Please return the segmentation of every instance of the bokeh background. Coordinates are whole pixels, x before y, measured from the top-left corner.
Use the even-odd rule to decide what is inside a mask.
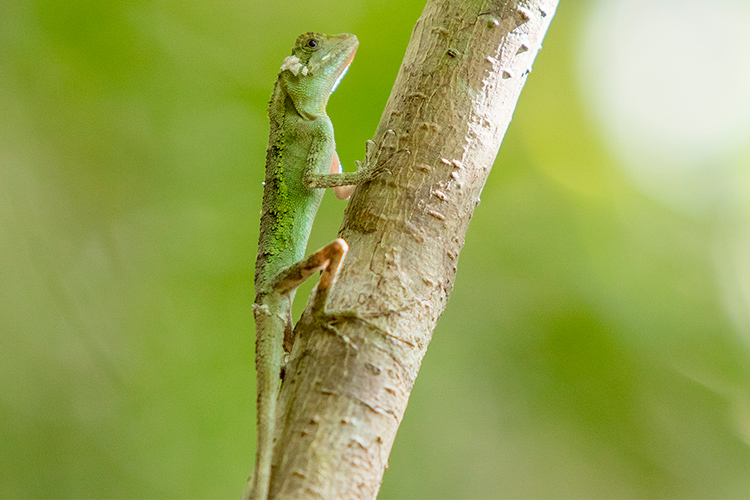
[[[453,296],[434,336],[393,451],[380,499],[580,498],[750,498],[750,24],[750,2],[737,0],[563,0],[553,21],[467,235]],[[252,279],[267,132],[266,106],[278,68],[299,33],[310,30],[357,33],[361,43],[357,59],[329,105],[343,162],[351,168],[375,129],[413,26],[424,5],[421,0],[341,0],[322,2],[199,1],[111,2],[72,0],[1,0],[0,5],[0,498],[238,498],[254,454]],[[344,205],[327,194],[309,246],[318,247],[336,235]]]

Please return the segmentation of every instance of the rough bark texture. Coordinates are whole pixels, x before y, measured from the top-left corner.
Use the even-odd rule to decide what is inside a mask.
[[[349,204],[340,234],[352,247],[328,303],[331,311],[356,311],[361,317],[341,313],[334,325],[339,334],[312,323],[306,313],[297,327],[298,334],[281,390],[270,498],[371,499],[377,495],[393,442],[434,327],[448,301],[464,236],[529,71],[557,5],[557,0],[498,1],[429,0],[413,31],[402,66],[375,135],[379,161],[387,162],[390,172],[359,188]]]

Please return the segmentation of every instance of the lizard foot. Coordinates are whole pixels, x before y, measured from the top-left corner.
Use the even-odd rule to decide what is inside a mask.
[[[317,317],[317,319],[325,330],[333,334],[342,340],[347,346],[351,348],[355,351],[357,351],[360,349],[352,341],[348,336],[340,332],[338,328],[332,324],[341,318],[337,315],[324,314]]]
[[[355,350],[359,348],[353,343],[349,337],[341,333],[333,323],[341,320],[358,321],[387,338],[410,346],[415,347],[413,343],[407,340],[398,337],[386,329],[377,324],[359,312],[351,310],[344,310],[342,311],[328,312],[317,314],[316,317],[324,329],[332,333],[340,338],[350,347]]]

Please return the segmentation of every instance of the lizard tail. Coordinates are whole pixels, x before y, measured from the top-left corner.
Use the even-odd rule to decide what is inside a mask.
[[[273,454],[277,404],[280,374],[283,336],[286,325],[282,318],[286,316],[278,312],[283,309],[284,297],[272,293],[259,304],[254,304],[253,309],[256,325],[256,369],[257,391],[257,448],[255,470],[242,499],[267,500],[271,476],[271,466]]]
[[[348,250],[348,246],[343,239],[338,238],[309,257],[290,266],[279,274],[270,284],[268,291],[256,297],[256,302],[253,306],[256,328],[257,429],[257,447],[255,471],[243,495],[243,500],[267,500],[269,492],[274,445],[273,440],[275,432],[276,415],[284,334],[291,317],[291,304],[293,293],[299,285],[318,270],[323,270],[313,304],[313,311],[324,312],[326,297],[336,278],[336,273]]]

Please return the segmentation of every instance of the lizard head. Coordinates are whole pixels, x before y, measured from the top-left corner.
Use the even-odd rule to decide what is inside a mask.
[[[347,33],[335,35],[327,35],[319,33],[309,32],[299,36],[292,51],[292,55],[286,57],[281,67],[280,75],[284,82],[287,93],[291,96],[298,108],[307,106],[299,106],[309,99],[314,99],[316,104],[324,108],[330,94],[334,91],[345,74],[356,53],[358,42],[356,36]]]

